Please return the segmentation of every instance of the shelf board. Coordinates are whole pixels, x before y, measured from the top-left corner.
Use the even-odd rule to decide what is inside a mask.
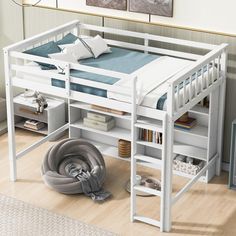
[[[119,157],[118,152],[118,148],[114,146],[102,143],[88,139],[84,138],[83,139],[91,143],[97,147],[101,153],[105,156],[114,158],[118,160],[126,161],[130,162],[131,158],[123,158]],[[161,169],[161,165],[155,165],[151,163],[146,162],[137,160],[137,164],[139,164],[148,167],[157,169]],[[173,173],[176,175],[187,178],[191,179],[195,176],[194,175],[190,175],[182,172],[173,170]],[[205,181],[204,176],[205,178],[204,174],[200,179],[200,181],[204,182]]]
[[[202,105],[197,105],[195,106],[191,109],[188,111],[190,112],[202,115],[209,116],[209,108],[201,106]]]
[[[199,125],[196,125],[196,126],[192,128],[189,130],[187,130],[175,127],[175,133],[182,133],[187,135],[198,136],[204,138],[208,138],[208,127]]]
[[[150,147],[160,149],[162,149],[162,145],[160,144],[155,143],[146,141],[139,140],[137,141],[136,142],[136,143],[141,145]]]
[[[114,113],[108,112],[106,112],[98,110],[91,108],[91,104],[89,104],[81,102],[74,102],[69,105],[72,107],[82,109],[89,111],[93,111],[94,112],[103,114],[108,115],[114,117],[120,118],[122,119],[131,120],[131,115],[128,113],[127,113],[123,115],[119,115]]]
[[[102,143],[88,139],[86,139],[82,138],[85,140],[91,143],[96,146],[103,155],[115,158],[116,159],[127,161],[130,161],[130,158],[121,158],[118,154],[118,148],[114,146]]]
[[[175,142],[174,145],[174,153],[179,154],[190,157],[201,160],[206,161],[207,161],[207,149],[201,148],[194,146],[177,142]]]
[[[48,135],[48,131],[47,127],[45,127],[39,130],[35,130],[25,127],[24,126],[24,122],[26,121],[21,121],[17,123],[16,122],[15,127],[19,128],[33,132],[39,133],[44,135]]]
[[[76,128],[85,130],[97,133],[104,135],[110,136],[115,138],[122,139],[126,140],[131,141],[131,132],[130,130],[118,127],[115,127],[108,131],[103,131],[96,129],[88,127],[87,127],[84,125],[82,120],[78,120],[70,125],[71,127],[75,127]]]
[[[163,132],[162,126],[162,122],[160,121],[149,118],[142,118],[144,117],[137,119],[137,121],[135,125],[135,127],[145,129],[154,131],[159,132]]]
[[[88,139],[84,138],[83,139],[91,143],[97,147],[101,153],[105,156],[111,157],[119,160],[131,162],[131,158],[123,158],[118,155],[118,147],[117,147],[110,145],[102,143]],[[154,164],[143,161],[137,160],[137,164],[139,164],[148,167],[158,169],[162,168],[160,166],[160,165],[158,166]]]

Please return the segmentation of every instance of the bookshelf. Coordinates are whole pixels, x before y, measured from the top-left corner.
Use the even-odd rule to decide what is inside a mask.
[[[130,161],[130,158],[125,158],[119,157],[118,150],[118,139],[131,140],[131,129],[130,131],[131,114],[127,113],[123,115],[115,114],[109,112],[97,110],[87,103],[74,101],[72,100],[69,105],[70,136],[72,137],[85,139],[92,143],[100,150],[103,155],[115,158],[121,160]],[[189,130],[182,129],[175,127],[174,132],[175,139],[174,142],[174,156],[178,155],[178,154],[190,157],[203,161],[206,163],[209,161],[210,153],[209,147],[210,147],[209,139],[212,129],[208,124],[210,119],[212,119],[211,108],[203,107],[200,105],[196,105],[189,111],[189,115],[197,120],[196,126]],[[138,154],[144,158],[141,161],[137,159],[137,163],[146,166],[158,169],[161,169],[161,158],[162,144],[148,141],[149,140],[142,140],[139,136],[137,140],[138,150]],[[112,129],[108,131],[103,131],[88,127],[83,124],[83,119],[89,111],[111,116],[116,120],[116,126]],[[155,132],[162,132],[162,122],[151,118],[139,116],[135,125],[138,130],[146,129]],[[174,174],[187,178],[193,178],[193,176],[179,171],[173,171]],[[213,172],[211,173],[206,173],[201,179],[201,181],[208,182],[210,179]],[[148,158],[154,162],[152,164],[144,160]]]
[[[24,94],[18,94],[14,99],[14,105],[15,123],[15,127],[26,130],[31,132],[35,132],[43,135],[47,135],[51,133],[65,124],[65,103],[63,100],[47,97],[46,100],[47,98],[48,107],[41,113],[37,114],[35,113],[36,109],[36,104],[32,102],[33,101],[24,97]],[[30,119],[42,122],[45,124],[45,127],[41,129],[37,130],[31,129],[24,126],[25,121]],[[55,137],[57,138],[50,140],[53,141],[55,140],[59,137]]]

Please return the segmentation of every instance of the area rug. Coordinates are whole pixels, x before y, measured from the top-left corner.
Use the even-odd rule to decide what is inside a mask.
[[[113,236],[117,234],[112,233],[91,225],[86,224],[77,220],[72,219],[68,217],[51,212],[45,209],[39,208],[19,200],[6,196],[0,194],[0,235],[3,236],[78,236]]]

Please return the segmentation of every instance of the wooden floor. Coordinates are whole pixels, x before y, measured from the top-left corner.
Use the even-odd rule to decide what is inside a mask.
[[[82,221],[112,231],[121,235],[167,235],[227,235],[232,236],[236,235],[236,191],[228,190],[226,185],[227,183],[227,173],[223,173],[221,177],[215,177],[213,181],[207,185],[203,183],[198,183],[173,207],[173,227],[171,233],[161,234],[157,228],[141,223],[130,223],[129,212],[130,201],[128,193],[124,190],[124,186],[129,176],[129,163],[122,161],[114,160],[106,156],[107,174],[107,180],[104,188],[111,191],[113,195],[112,199],[102,204],[97,204],[83,195],[71,196],[62,195],[51,190],[44,185],[40,173],[40,166],[44,155],[48,147],[54,144],[52,142],[46,143],[18,161],[18,180],[14,183],[9,181],[9,175],[7,147],[7,134],[0,136],[0,193],[17,198],[24,201]],[[159,201],[158,197],[138,197],[138,213],[158,219],[159,215]],[[16,130],[17,148],[19,150],[34,142],[41,137],[28,131]],[[174,177],[174,191],[177,191],[186,181],[183,177]],[[142,167],[139,171],[143,173],[148,173],[155,177],[159,177],[159,173],[150,169]]]

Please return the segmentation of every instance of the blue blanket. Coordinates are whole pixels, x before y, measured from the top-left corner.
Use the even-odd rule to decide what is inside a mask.
[[[97,68],[100,68],[123,73],[130,74],[152,61],[160,57],[161,56],[155,55],[142,53],[137,51],[120,48],[112,47],[112,53],[104,54],[99,57],[95,59],[93,58],[87,59],[80,61],[80,64],[89,66]],[[115,78],[86,72],[75,70],[70,71],[71,76],[93,81],[100,82],[107,84],[113,84],[120,79]],[[107,91],[102,89],[95,88],[87,86],[71,83],[71,89],[77,91],[95,95],[105,97],[107,97]],[[56,79],[52,79],[52,85],[55,86],[65,88],[65,82]]]

